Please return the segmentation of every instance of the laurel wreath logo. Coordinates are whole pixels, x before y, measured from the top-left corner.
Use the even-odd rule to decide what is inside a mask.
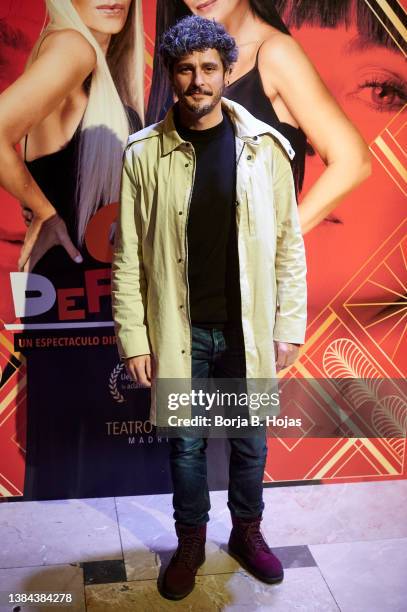
[[[109,378],[109,389],[112,396],[118,403],[123,403],[126,401],[124,397],[118,389],[117,384],[118,376],[125,366],[125,363],[119,363],[113,370]]]

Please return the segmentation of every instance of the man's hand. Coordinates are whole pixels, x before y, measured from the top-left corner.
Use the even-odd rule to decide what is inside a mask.
[[[125,360],[127,370],[132,379],[139,384],[145,387],[151,387],[152,369],[152,362],[150,354],[146,354],[138,356],[129,358]]]
[[[274,341],[274,345],[276,362],[276,367],[277,373],[283,369],[291,366],[295,362],[298,357],[299,351],[299,347],[295,344],[288,343],[279,341]]]

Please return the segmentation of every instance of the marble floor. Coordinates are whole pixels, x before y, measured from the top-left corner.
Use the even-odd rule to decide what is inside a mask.
[[[171,495],[165,495],[39,502],[5,502],[0,504],[0,612],[24,612],[61,609],[70,612],[157,612],[170,610],[217,611],[331,612],[405,612],[407,608],[407,480],[322,485],[276,486],[264,489],[266,508],[262,527],[270,545],[282,561],[285,568],[285,579],[280,585],[265,585],[248,574],[227,554],[226,545],[230,528],[225,491],[211,493],[211,520],[208,527],[207,560],[200,570],[195,591],[181,602],[166,601],[157,592],[157,579],[171,556],[176,542],[172,520]],[[65,606],[27,605],[8,602],[7,593],[39,592],[72,594],[73,603]]]

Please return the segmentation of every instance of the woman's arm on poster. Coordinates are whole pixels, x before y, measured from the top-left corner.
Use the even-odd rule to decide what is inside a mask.
[[[80,86],[93,69],[96,62],[96,55],[92,47],[81,34],[69,29],[48,34],[41,46],[40,53],[27,70],[9,87],[0,96],[0,185],[32,211],[33,216],[26,235],[19,262],[19,269],[31,269],[44,253],[55,244],[61,244],[75,261],[81,261],[80,254],[71,241],[63,221],[56,213],[55,209],[34,180],[16,149],[16,145],[37,125],[61,106],[69,94]]]
[[[359,132],[338,105],[328,90],[300,45],[292,37],[282,34],[275,34],[262,45],[259,55],[259,68],[266,93],[270,98],[280,97],[299,126],[304,132],[308,140],[326,165],[326,169],[302,199],[299,205],[299,213],[302,232],[305,234],[320,222],[340,203],[342,199],[370,175],[371,166],[369,149]]]

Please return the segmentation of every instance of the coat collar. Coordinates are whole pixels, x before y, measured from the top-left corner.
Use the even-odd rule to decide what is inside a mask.
[[[236,136],[245,142],[256,143],[258,137],[262,135],[268,134],[277,139],[284,149],[291,160],[294,158],[295,153],[288,139],[283,136],[279,131],[265,123],[258,120],[241,105],[225,98],[222,98],[222,106],[228,113],[235,127]],[[175,149],[184,144],[185,141],[179,135],[175,127],[172,107],[168,112],[161,124],[163,149],[163,155],[166,155]]]

